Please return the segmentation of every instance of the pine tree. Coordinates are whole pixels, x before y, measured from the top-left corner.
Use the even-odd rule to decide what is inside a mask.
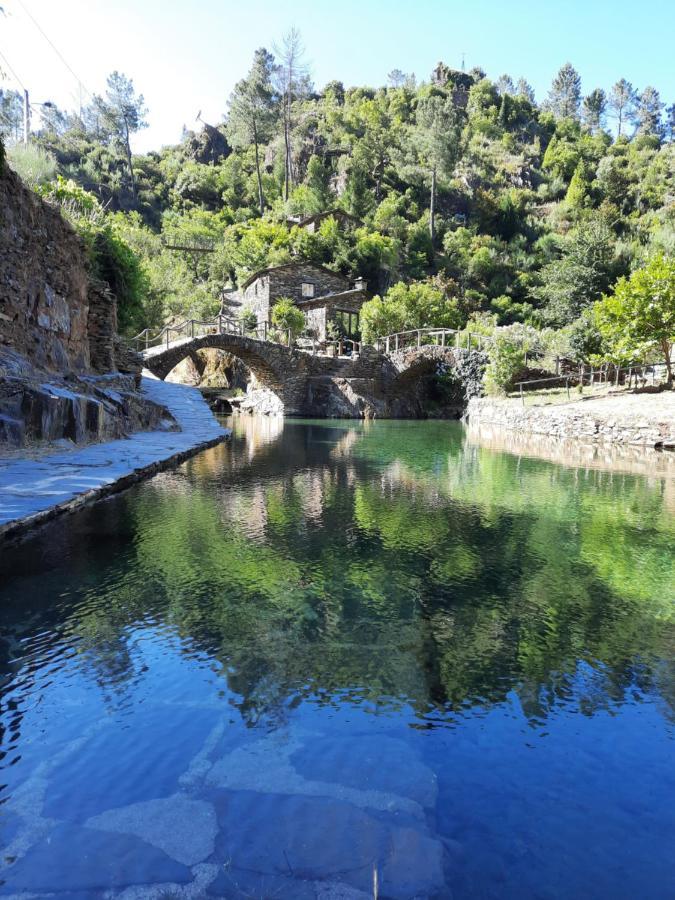
[[[502,96],[506,94],[514,95],[516,91],[511,76],[507,74],[503,74],[497,79],[496,86],[498,93]]]
[[[146,116],[147,112],[143,95],[136,95],[132,79],[115,70],[107,79],[106,99],[102,101],[98,100],[97,105],[102,106],[101,110],[104,126],[112,137],[120,142],[125,152],[131,183],[132,195],[136,198],[136,184],[130,144],[130,138],[131,134],[147,126]]]
[[[520,77],[516,85],[516,89],[517,95],[523,97],[534,104],[535,102],[535,94],[533,89],[524,77]]]
[[[664,107],[658,91],[653,86],[647,86],[638,97],[633,116],[633,121],[637,134],[655,135],[661,137],[663,133],[663,127],[661,121],[661,112]]]
[[[548,104],[556,116],[560,118],[578,118],[581,95],[581,80],[579,74],[569,62],[563,65],[554,79],[549,93]]]
[[[597,88],[584,98],[582,106],[582,119],[584,124],[592,134],[600,130],[602,126],[607,104],[606,96],[604,90]]]
[[[435,217],[437,182],[439,174],[450,174],[458,161],[460,153],[461,127],[461,118],[458,109],[454,106],[451,97],[430,96],[419,103],[416,116],[417,125],[413,136],[421,167],[426,172],[430,182],[430,235],[432,246],[435,239]]]
[[[292,143],[293,133],[293,102],[309,92],[310,84],[308,67],[304,59],[304,48],[299,30],[293,27],[283,38],[280,48],[275,46],[275,51],[280,61],[276,71],[277,79],[277,88],[282,100],[282,114],[285,156],[284,197],[288,199],[294,178]]]
[[[665,135],[670,142],[675,142],[675,104],[672,104],[666,108],[665,122],[664,129]]]
[[[227,128],[229,139],[234,147],[244,147],[254,143],[260,215],[264,215],[265,205],[260,162],[260,144],[269,140],[276,117],[275,95],[271,80],[275,70],[274,57],[264,48],[260,48],[255,53],[252,67],[247,77],[237,83],[228,103],[229,113]]]
[[[610,92],[608,100],[608,107],[612,112],[613,116],[617,121],[617,138],[622,135],[624,126],[627,121],[630,121],[634,113],[636,104],[636,92],[630,82],[623,78],[616,82]]]

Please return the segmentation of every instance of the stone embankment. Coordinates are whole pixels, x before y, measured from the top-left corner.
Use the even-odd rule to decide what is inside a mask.
[[[545,435],[558,439],[575,439],[587,442],[621,444],[664,449],[675,449],[675,391],[644,394],[619,394],[579,400],[567,403],[523,407],[518,399],[473,398],[468,404],[466,417],[472,427],[489,425],[535,435]]]
[[[87,503],[125,488],[227,438],[230,432],[219,425],[197,388],[166,383],[150,378],[143,378],[140,393],[146,402],[169,413],[170,420],[163,422],[160,430],[138,432],[125,439],[93,444],[82,448],[30,458],[11,454],[0,459],[0,539],[20,534],[62,513],[74,510]]]

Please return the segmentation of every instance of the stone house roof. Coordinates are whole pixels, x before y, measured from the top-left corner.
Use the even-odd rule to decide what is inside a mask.
[[[312,298],[297,301],[297,306],[303,309],[326,306],[327,304],[334,305],[341,302],[360,301],[365,302],[369,296],[366,290],[362,288],[353,288],[340,292],[331,293]]]
[[[284,264],[265,268],[252,273],[240,286],[239,291],[244,290],[251,284],[258,279],[268,274],[278,271],[296,268],[313,269],[333,277],[338,278],[344,281],[345,285],[349,285],[349,279],[337,272],[335,272],[321,265],[304,260],[298,260]]]

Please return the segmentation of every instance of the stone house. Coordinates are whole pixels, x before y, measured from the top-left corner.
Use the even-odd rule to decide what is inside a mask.
[[[308,329],[312,330],[318,341],[326,341],[329,321],[334,321],[343,335],[354,338],[359,335],[359,315],[362,304],[369,298],[364,279],[358,279],[353,283],[343,276],[324,267],[307,261],[295,261],[290,263],[261,270],[253,274],[240,286],[237,297],[240,308],[248,308],[256,314],[258,324],[271,323],[271,311],[276,301],[282,297],[290,297],[305,314]]]

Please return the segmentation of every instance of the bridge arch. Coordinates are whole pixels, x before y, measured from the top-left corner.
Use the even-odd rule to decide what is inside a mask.
[[[298,350],[290,349],[282,345],[241,335],[228,333],[219,334],[215,333],[171,342],[169,346],[153,347],[143,352],[144,367],[163,380],[183,360],[202,349],[219,349],[227,352],[241,360],[253,374],[260,386],[272,392],[279,398],[288,414],[293,413],[303,397],[308,367],[307,355]]]

